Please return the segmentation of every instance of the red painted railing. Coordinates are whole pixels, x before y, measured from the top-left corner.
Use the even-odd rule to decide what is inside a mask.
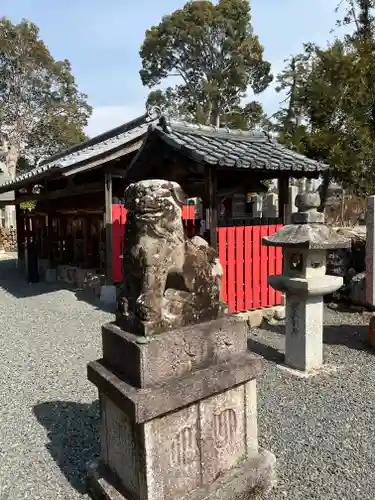
[[[222,289],[222,300],[228,304],[230,312],[239,312],[281,304],[281,293],[277,292],[268,285],[267,280],[268,276],[274,274],[280,274],[282,270],[282,248],[268,247],[262,245],[262,238],[273,234],[282,227],[279,223],[270,225],[222,227],[218,228],[218,250],[220,262],[223,268]],[[113,233],[113,276],[115,284],[121,282],[123,274],[122,267],[122,256],[126,217],[126,209],[121,205],[115,203],[112,207]],[[183,209],[183,217],[189,238],[196,234],[195,217],[195,205],[185,205]]]
[[[223,268],[222,289],[222,300],[228,304],[230,312],[239,312],[273,306],[281,303],[281,294],[269,286],[267,280],[268,276],[282,273],[282,248],[262,246],[262,237],[274,234],[282,225],[270,224],[272,225],[223,227],[218,228],[218,250],[220,262]]]

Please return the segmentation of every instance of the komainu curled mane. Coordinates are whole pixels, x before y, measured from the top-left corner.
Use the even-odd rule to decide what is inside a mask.
[[[123,260],[124,280],[118,303],[117,322],[126,329],[142,335],[151,335],[176,327],[217,318],[222,312],[220,301],[220,266],[218,266],[216,252],[201,237],[195,237],[190,240],[186,238],[182,220],[182,211],[185,195],[178,183],[162,180],[149,180],[132,184],[125,190],[125,207],[128,211],[124,244]]]

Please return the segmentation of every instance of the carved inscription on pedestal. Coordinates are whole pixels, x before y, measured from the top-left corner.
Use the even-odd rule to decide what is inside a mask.
[[[199,445],[198,409],[195,404],[181,410],[156,419],[145,425],[145,436],[146,456],[148,460],[149,500],[172,500],[186,496],[201,485],[201,465]]]
[[[194,430],[190,427],[184,427],[175,437],[172,442],[170,454],[170,462],[172,467],[182,467],[186,466],[192,462],[197,458],[197,445],[196,438]]]
[[[217,414],[215,414],[213,420],[215,440],[215,444],[218,448],[222,448],[229,445],[236,436],[237,426],[237,419],[235,411],[232,409],[227,409]]]
[[[115,404],[107,398],[104,398],[105,404],[104,406],[106,427],[108,454],[108,464],[110,469],[114,471],[125,486],[132,492],[138,493],[139,487],[138,470],[136,456],[136,446],[132,424],[126,414],[119,410]]]
[[[203,484],[208,484],[221,474],[237,465],[246,456],[245,409],[245,395],[244,386],[240,386],[235,388],[201,401],[200,406],[200,416],[202,456],[202,480]]]

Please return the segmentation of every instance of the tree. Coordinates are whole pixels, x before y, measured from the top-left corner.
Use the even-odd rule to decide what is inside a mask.
[[[158,90],[150,92],[145,105],[158,108],[171,119],[179,120],[196,123],[207,124],[206,117],[197,110],[194,103],[188,94],[188,90],[178,86],[174,88],[169,86],[165,91]],[[233,105],[230,111],[220,116],[220,127],[225,127],[244,130],[251,130],[257,128],[268,130],[272,128],[272,124],[266,115],[261,104],[255,100],[242,105],[242,104]]]
[[[151,88],[159,84],[168,77],[178,76],[181,82],[174,88],[169,88],[164,92],[159,91],[152,93],[148,100],[156,100],[174,113],[192,121],[219,126],[223,117],[228,117],[234,110],[239,111],[241,102],[249,87],[256,94],[265,90],[272,80],[269,62],[263,60],[263,48],[252,29],[250,8],[248,0],[221,0],[214,6],[211,1],[202,0],[198,2],[190,1],[183,8],[164,17],[159,25],[151,27],[146,33],[145,39],[140,51],[142,66],[140,73],[143,84]],[[250,111],[251,107],[244,111],[244,116]]]
[[[84,129],[92,110],[87,103],[87,96],[78,91],[77,84],[72,74],[69,61],[55,61],[44,42],[39,38],[39,28],[34,24],[25,20],[16,25],[4,17],[0,19],[0,134],[3,146],[8,148],[7,166],[11,177],[15,178],[17,165],[21,157],[26,156],[29,163],[33,164],[42,157],[54,153],[58,150],[78,143],[85,139]]]
[[[375,155],[375,82],[373,77],[375,70],[375,45],[374,41],[375,23],[370,13],[374,5],[374,0],[346,0],[347,9],[339,25],[343,26],[354,25],[354,31],[345,35],[342,39],[336,38],[332,44],[325,48],[306,43],[304,53],[294,57],[294,61],[299,61],[300,66],[295,68],[294,76],[291,78],[290,65],[278,78],[289,91],[289,115],[284,111],[279,117],[278,123],[280,140],[290,142],[294,148],[313,158],[325,161],[331,166],[332,176],[343,185],[348,192],[365,195],[373,193],[375,189],[374,159]]]

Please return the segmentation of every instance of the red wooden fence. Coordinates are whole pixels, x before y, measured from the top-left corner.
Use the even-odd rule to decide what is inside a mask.
[[[282,248],[262,246],[262,237],[274,234],[282,225],[270,224],[272,225],[223,227],[218,228],[218,250],[220,262],[223,268],[222,289],[222,300],[228,304],[230,312],[239,312],[281,304],[281,293],[276,291],[267,284],[268,275],[278,274],[282,273]]]
[[[228,304],[230,312],[239,312],[281,304],[281,293],[274,290],[268,285],[267,280],[269,275],[282,273],[282,248],[266,247],[261,244],[262,237],[271,235],[279,229],[281,225],[272,224],[270,225],[222,227],[218,228],[218,250],[220,262],[223,268],[222,289],[222,300]],[[126,218],[126,209],[121,204],[113,204],[112,209],[113,233],[113,277],[115,284],[122,281],[122,252]],[[185,205],[183,209],[183,217],[189,236],[193,235],[196,229],[194,224],[195,220],[195,205]]]
[[[125,231],[126,217],[127,211],[122,204],[112,204],[112,242],[113,264],[113,277],[114,283],[121,283],[123,274],[122,265],[122,258],[123,242]]]

